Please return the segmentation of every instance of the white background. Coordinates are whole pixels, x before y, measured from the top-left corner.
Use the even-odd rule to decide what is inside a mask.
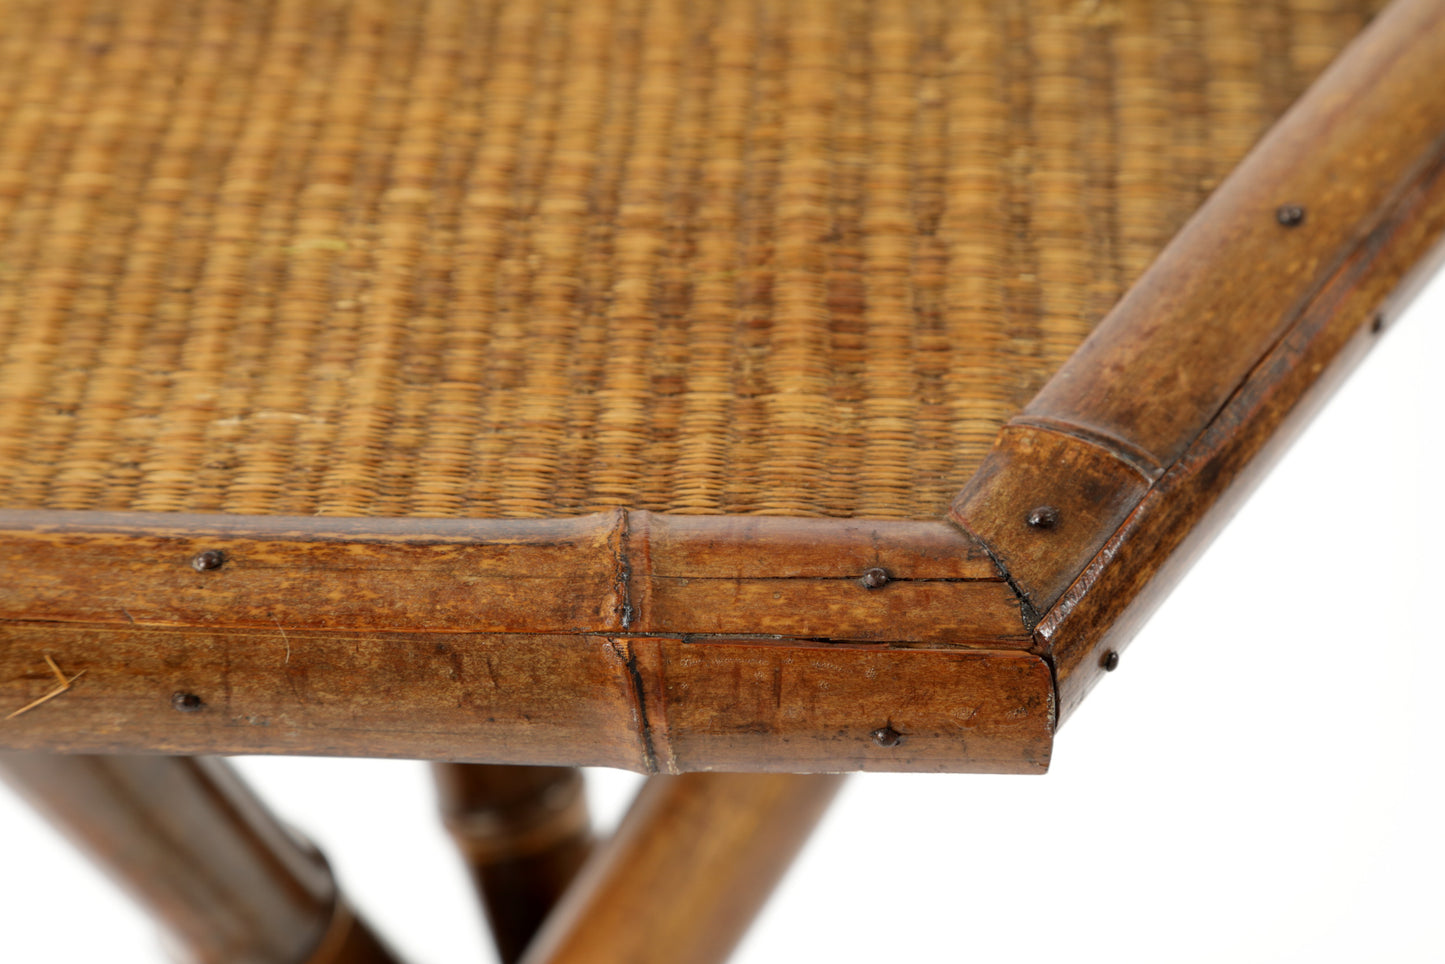
[[[1439,616],[1445,524],[1441,498],[1445,282],[1438,278],[1306,433],[1059,735],[1048,777],[855,775],[735,958],[738,962],[879,961],[1341,962],[1445,960],[1445,784],[1436,693],[1445,665]],[[461,868],[437,824],[429,779],[420,763],[249,758],[240,764],[280,812],[325,848],[355,902],[415,964],[485,961],[491,957]],[[165,961],[152,928],[55,834],[0,787],[0,932],[5,961]],[[630,773],[592,772],[593,808],[604,825],[616,819],[637,781]]]

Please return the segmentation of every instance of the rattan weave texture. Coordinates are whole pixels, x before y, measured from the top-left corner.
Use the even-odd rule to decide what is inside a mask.
[[[1265,128],[1361,26],[1374,0],[877,0],[580,0],[576,3],[90,0],[0,0],[0,503],[9,507],[350,515],[548,516],[622,505],[681,512],[936,517],[982,457],[1000,424],[1035,391]]]

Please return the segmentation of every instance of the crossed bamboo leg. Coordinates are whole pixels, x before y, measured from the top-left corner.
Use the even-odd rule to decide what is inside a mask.
[[[593,849],[581,771],[563,767],[438,764],[433,767],[443,819],[471,873],[503,964],[516,962]]]
[[[605,964],[609,962],[667,962],[671,964],[702,964],[724,961],[785,870],[842,782],[840,777],[763,774],[696,774],[648,779],[615,835],[582,863],[591,843],[578,771],[558,768],[443,765],[435,767],[444,816],[473,873],[504,963],[521,959],[527,964]]]
[[[473,872],[504,961],[537,964],[636,962],[702,964],[724,961],[842,782],[838,776],[698,774],[648,779],[612,840],[593,848],[579,772],[565,768],[440,765],[436,770],[444,816]],[[185,960],[209,964],[389,964],[397,960],[349,908],[321,855],[278,822],[225,762],[212,758],[65,755],[0,753],[0,774],[130,891],[166,929]]]
[[[392,964],[395,959],[346,904],[322,855],[274,819],[229,765],[219,759],[157,756],[102,756],[0,753],[0,775],[135,897],[167,931],[181,959],[198,964]]]
[[[613,837],[589,861],[546,922],[523,959],[524,964],[707,964],[724,961],[793,859],[840,786],[840,775],[689,774],[649,779]]]

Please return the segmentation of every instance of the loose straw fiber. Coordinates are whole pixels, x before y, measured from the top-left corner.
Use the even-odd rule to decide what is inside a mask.
[[[349,515],[552,516],[621,505],[682,512],[934,517],[976,466],[998,428],[1060,363],[1255,139],[1363,24],[1372,0],[794,0],[578,0],[574,3],[201,0],[0,0],[0,503],[12,507]]]

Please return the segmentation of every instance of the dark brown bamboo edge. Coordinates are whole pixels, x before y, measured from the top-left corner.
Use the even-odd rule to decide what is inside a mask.
[[[264,754],[385,757],[454,762],[617,767],[652,774],[718,769],[802,772],[885,770],[1038,773],[1047,768],[1054,720],[1053,680],[1041,657],[1018,651],[914,649],[743,638],[692,643],[682,638],[452,634],[338,633],[281,630],[133,629],[50,623],[9,623],[0,650],[0,694],[10,706],[28,705],[56,689],[46,656],[77,682],[47,702],[0,724],[0,744],[9,749],[91,753]]]
[[[1072,712],[1103,675],[1117,666],[1120,653],[1291,442],[1419,289],[1417,282],[1445,264],[1445,168],[1444,163],[1419,190],[1423,203],[1406,221],[1391,223],[1390,230],[1409,237],[1410,251],[1432,238],[1435,246],[1393,291],[1381,278],[1360,278],[1358,261],[1343,269],[1287,338],[1271,351],[1213,424],[1155,484],[1037,626],[1038,649],[1054,663],[1060,684],[1060,721]],[[1403,271],[1407,258],[1394,265]],[[1289,564],[1283,552],[1278,564]]]
[[[970,537],[944,522],[678,516],[623,509],[560,520],[351,519],[0,510],[0,564],[8,573],[0,594],[0,619],[133,627],[269,628],[436,633],[773,636],[807,641],[872,642],[1024,650],[1031,644],[1015,599],[986,554]]]
[[[40,639],[69,638],[78,669],[156,644],[174,664],[195,661],[195,634],[212,633],[202,648],[226,661],[279,641],[287,648],[280,692],[314,667],[291,643],[370,646],[371,661],[351,665],[356,689],[383,686],[387,657],[424,644],[452,658],[492,659],[525,646],[562,648],[572,660],[619,664],[589,673],[571,665],[555,698],[533,692],[508,705],[515,723],[442,744],[452,720],[382,729],[334,724],[372,708],[365,698],[320,714],[291,706],[286,731],[259,734],[273,719],[250,711],[231,715],[230,728],[170,736],[152,719],[153,691],[66,695],[76,725],[0,725],[0,746],[101,751],[338,753],[506,763],[605,764],[662,773],[708,768],[1042,770],[1055,720],[1055,682],[1043,683],[1035,660],[1046,660],[1070,709],[1105,658],[1067,632],[1060,598],[1082,620],[1083,585],[1103,587],[1101,553],[1140,505],[1179,489],[1159,486],[1202,438],[1231,434],[1227,405],[1335,277],[1381,296],[1437,235],[1408,228],[1431,220],[1423,185],[1445,124],[1433,66],[1443,56],[1437,0],[1401,0],[1373,23],[1250,156],[1001,439],[945,523],[674,516],[626,510],[570,520],[295,519],[21,511],[0,513],[0,563],[25,579],[0,592],[0,627],[30,637],[29,668],[0,667],[0,697],[17,706],[38,694]],[[816,687],[787,694],[780,683],[791,665],[821,660],[838,676],[888,679],[847,693],[873,705],[818,708],[838,695]],[[549,699],[598,710],[574,726],[535,727],[527,703],[547,717]],[[1184,417],[1152,421],[1139,411],[1098,404],[1123,383],[1156,414],[1178,408]],[[889,709],[927,680],[931,706],[900,726]],[[1208,349],[1204,384],[1183,389],[1166,376]],[[805,703],[807,733],[789,730],[784,717]],[[1330,164],[1368,144],[1369,163]],[[1207,319],[1228,309],[1234,322],[1216,331]],[[1076,638],[1101,638],[1110,615]],[[1306,201],[1303,219],[1284,215],[1293,202]],[[711,692],[726,709],[702,705],[699,692]],[[144,606],[169,590],[169,609]],[[214,666],[207,685],[231,686]],[[311,739],[297,735],[303,725],[322,727]],[[262,707],[285,719],[287,705]]]
[[[1019,594],[1039,652],[1056,670],[1062,722],[1103,674],[1118,666],[1119,653],[1287,442],[1417,289],[1422,271],[1437,264],[1445,223],[1445,93],[1437,70],[1445,58],[1445,4],[1435,0],[1396,0],[1339,58],[1228,179],[1066,365],[1001,433],[995,448],[953,507],[952,517],[981,540]]]
[[[948,523],[686,517],[619,511],[582,518],[541,522],[193,517],[26,512],[0,513],[0,563],[11,577],[0,588],[0,705],[27,707],[51,686],[47,658],[86,678],[58,698],[0,724],[0,747],[71,752],[278,753],[399,757],[478,763],[613,766],[664,774],[718,768],[804,772],[857,769],[1040,772],[1047,766],[1054,711],[1053,680],[1023,629],[1016,599],[976,543]]]

